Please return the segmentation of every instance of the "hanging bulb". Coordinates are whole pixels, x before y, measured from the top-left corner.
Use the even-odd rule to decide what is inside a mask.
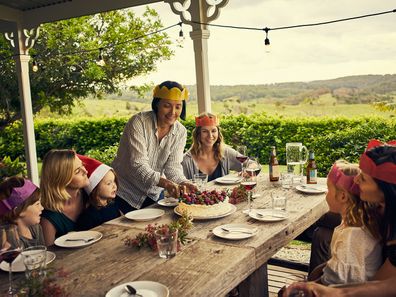
[[[182,22],[179,23],[180,27],[179,36],[178,35],[177,41],[179,44],[183,42],[184,42],[185,39],[184,34],[182,28]]]
[[[96,64],[103,67],[104,66],[106,65],[105,61],[104,61],[102,53],[103,49],[104,48],[100,48],[99,51],[98,60],[97,58]]]
[[[265,52],[268,53],[270,52],[270,41],[268,37],[268,33],[270,29],[266,27],[265,29],[264,27],[264,30],[266,34],[265,41],[264,39],[265,48]]]
[[[33,72],[37,72],[39,69],[37,62],[34,60],[32,62],[32,70]]]

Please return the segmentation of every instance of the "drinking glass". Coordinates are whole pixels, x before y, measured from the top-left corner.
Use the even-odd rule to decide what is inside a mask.
[[[254,157],[250,157],[247,161],[245,170],[248,175],[252,175],[252,172],[254,172],[257,177],[261,171],[262,167],[258,160],[258,158]],[[257,193],[257,189],[256,187],[253,191],[252,198],[256,198],[261,196],[259,195],[261,194]]]
[[[34,246],[24,249],[21,253],[25,267],[26,267],[26,272],[25,270],[26,278],[29,279],[36,278],[44,276],[44,269],[46,265],[46,253],[47,249],[45,246],[39,245],[38,246]]]
[[[283,189],[287,189],[287,190],[292,188],[293,186],[293,174],[286,172],[288,173],[281,173],[281,185]]]
[[[208,180],[208,175],[203,173],[196,173],[198,174],[194,174],[193,181],[194,183],[197,187],[200,192],[204,191]]]
[[[9,284],[8,295],[13,296],[16,292],[12,286],[12,263],[15,259],[21,252],[21,246],[17,229],[16,225],[5,225],[0,225],[0,262],[5,261],[9,264]]]
[[[243,213],[248,214],[249,214],[252,208],[252,190],[256,187],[257,183],[256,171],[252,171],[249,173],[243,174],[243,180],[241,183],[241,184],[246,190],[248,195],[247,202],[247,209],[243,211]]]
[[[248,158],[247,155],[247,147],[245,145],[241,145],[236,147],[236,150],[238,153],[236,157],[236,158],[242,165],[242,170],[243,172],[244,165]]]
[[[159,257],[168,259],[175,256],[177,252],[178,230],[176,229],[177,230],[171,232],[170,230],[166,229],[159,229],[154,232],[156,240],[158,250],[159,254]]]
[[[276,193],[272,192],[271,194],[272,202],[272,208],[273,214],[275,214],[279,212],[285,212],[287,208],[287,198],[285,194],[286,193]]]

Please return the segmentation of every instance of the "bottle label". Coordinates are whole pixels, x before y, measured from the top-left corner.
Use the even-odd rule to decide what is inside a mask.
[[[270,175],[275,178],[279,178],[280,175],[279,166],[275,165],[271,165],[273,166],[270,166]]]
[[[309,176],[308,181],[311,183],[316,183],[317,181],[317,169],[310,169],[309,172]]]

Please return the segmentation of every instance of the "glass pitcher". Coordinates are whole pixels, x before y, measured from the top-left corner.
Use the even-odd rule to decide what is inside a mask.
[[[293,143],[286,143],[286,160],[288,173],[292,173],[294,175],[302,177],[303,169],[303,165],[307,162],[308,156],[308,150],[302,143],[296,142]]]

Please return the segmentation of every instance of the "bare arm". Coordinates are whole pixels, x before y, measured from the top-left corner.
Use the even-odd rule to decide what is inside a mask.
[[[56,232],[56,230],[54,226],[51,222],[46,219],[42,217],[40,221],[40,224],[42,228],[44,237],[45,243],[46,246],[50,246],[54,244]]]

